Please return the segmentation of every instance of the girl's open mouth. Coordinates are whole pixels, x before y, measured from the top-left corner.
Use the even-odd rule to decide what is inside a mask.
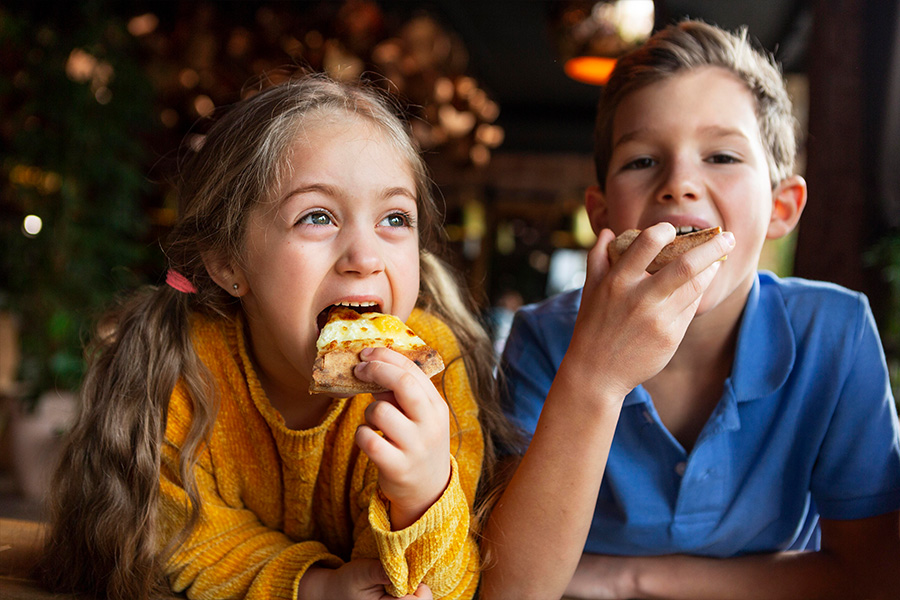
[[[382,312],[380,305],[374,302],[340,302],[327,307],[320,312],[317,317],[317,327],[320,332],[327,322],[330,311],[336,307],[344,307],[355,311],[361,314],[368,312]]]

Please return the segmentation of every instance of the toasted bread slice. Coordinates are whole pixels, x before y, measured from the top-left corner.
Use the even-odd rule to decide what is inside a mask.
[[[360,361],[359,354],[363,349],[371,347],[388,347],[411,359],[429,378],[445,369],[440,355],[420,338],[405,324],[394,316],[375,312],[359,313],[347,307],[337,307],[332,309],[317,341],[317,356],[313,365],[312,380],[309,391],[313,393],[324,393],[341,396],[350,396],[362,393],[373,393],[385,391],[383,387],[373,383],[360,381],[353,373],[353,369]]]
[[[678,235],[674,241],[664,247],[646,269],[651,274],[656,272],[689,250],[710,240],[722,232],[722,228],[717,226],[686,234]],[[608,245],[608,252],[611,264],[615,263],[642,231],[637,229],[630,229],[621,234]]]

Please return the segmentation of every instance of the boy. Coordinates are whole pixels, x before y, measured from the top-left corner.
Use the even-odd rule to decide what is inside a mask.
[[[508,412],[533,438],[487,532],[488,538],[522,548],[531,543],[557,555],[560,578],[574,572],[566,594],[586,598],[740,598],[897,597],[900,556],[900,433],[879,336],[865,297],[833,285],[779,277],[756,270],[763,242],[792,232],[806,203],[806,183],[792,172],[796,139],[789,101],[779,70],[740,36],[695,21],[664,30],[619,63],[601,99],[595,136],[598,185],[586,191],[586,208],[599,239],[589,259],[586,287],[519,311],[503,359]],[[719,225],[726,232],[652,276],[642,271],[675,230],[686,231]],[[681,313],[660,310],[655,320],[645,314],[664,304],[677,276],[696,274],[694,287],[703,293]],[[607,265],[605,245],[629,227],[646,230],[613,268]],[[622,328],[634,328],[635,313],[646,317],[631,344],[611,336],[610,327],[618,317]],[[531,507],[514,501],[528,485],[548,497]],[[505,580],[541,565],[510,562]],[[610,446],[608,441],[610,416],[622,411]],[[516,517],[531,525],[520,535],[510,524]],[[571,550],[584,540],[583,555],[572,565]],[[533,522],[542,518],[555,521],[540,532]],[[656,345],[676,348],[670,353],[652,351]],[[537,459],[551,454],[558,451],[556,462]],[[705,266],[727,252],[727,260]],[[645,332],[656,326],[657,341]]]

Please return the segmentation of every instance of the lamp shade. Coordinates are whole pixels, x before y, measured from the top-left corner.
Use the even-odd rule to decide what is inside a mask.
[[[608,80],[618,57],[642,44],[653,31],[655,8],[653,0],[573,0],[557,4],[558,9],[555,19],[555,29],[557,33],[557,45],[563,61],[565,73],[574,80],[595,85],[604,85]]]

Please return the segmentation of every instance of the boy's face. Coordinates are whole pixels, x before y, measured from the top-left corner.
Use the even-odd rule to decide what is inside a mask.
[[[734,233],[737,245],[722,265],[712,285],[704,295],[698,315],[718,305],[738,291],[748,292],[773,215],[773,195],[764,148],[761,141],[754,100],[744,83],[726,70],[714,67],[703,67],[651,84],[626,96],[619,105],[613,120],[611,161],[608,167],[605,193],[595,192],[600,200],[588,204],[594,227],[610,227],[617,235],[630,228],[642,229],[665,220],[677,227],[702,228],[717,226]]]

